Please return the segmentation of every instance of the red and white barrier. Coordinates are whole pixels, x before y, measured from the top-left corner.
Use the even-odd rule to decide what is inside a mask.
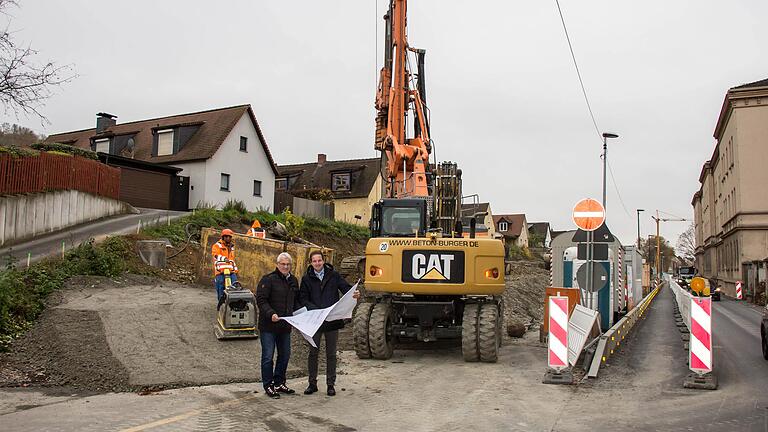
[[[712,372],[712,352],[711,305],[711,297],[691,297],[690,316],[690,331],[689,354],[689,368],[694,372],[701,374]]]
[[[568,297],[560,296],[551,296],[549,300],[548,310],[549,314],[548,358],[548,366],[553,369],[558,370],[564,369],[568,367]]]
[[[740,300],[743,298],[742,289],[742,282],[740,281],[736,281],[736,299]]]

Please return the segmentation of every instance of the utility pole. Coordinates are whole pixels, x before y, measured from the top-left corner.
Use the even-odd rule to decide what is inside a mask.
[[[644,212],[644,209],[636,209],[637,215],[637,247],[639,252],[641,246],[640,225],[640,212]]]

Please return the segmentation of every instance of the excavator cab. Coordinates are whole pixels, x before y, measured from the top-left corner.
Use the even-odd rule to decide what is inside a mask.
[[[428,227],[427,218],[427,204],[425,199],[413,198],[403,198],[399,199],[384,199],[374,204],[370,223],[371,237],[425,237]]]

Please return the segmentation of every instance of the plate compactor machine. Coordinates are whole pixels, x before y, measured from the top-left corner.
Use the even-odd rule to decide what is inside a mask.
[[[238,282],[231,283],[231,273],[234,267],[230,262],[217,263],[217,268],[224,273],[225,287],[223,304],[218,308],[215,329],[216,339],[221,340],[247,338],[258,338],[256,324],[257,314],[256,301],[253,293]]]

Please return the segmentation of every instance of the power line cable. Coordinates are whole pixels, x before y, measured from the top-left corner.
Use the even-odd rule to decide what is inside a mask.
[[[610,163],[607,163],[612,182],[620,202],[624,210],[628,217],[632,217],[627,208],[619,191],[619,189],[616,182],[612,168]]]
[[[555,0],[561,21],[574,65],[582,91],[592,122],[598,137],[602,137],[600,130],[598,126],[590,103],[587,94],[581,74],[576,59],[565,21],[559,2],[559,0]]]

